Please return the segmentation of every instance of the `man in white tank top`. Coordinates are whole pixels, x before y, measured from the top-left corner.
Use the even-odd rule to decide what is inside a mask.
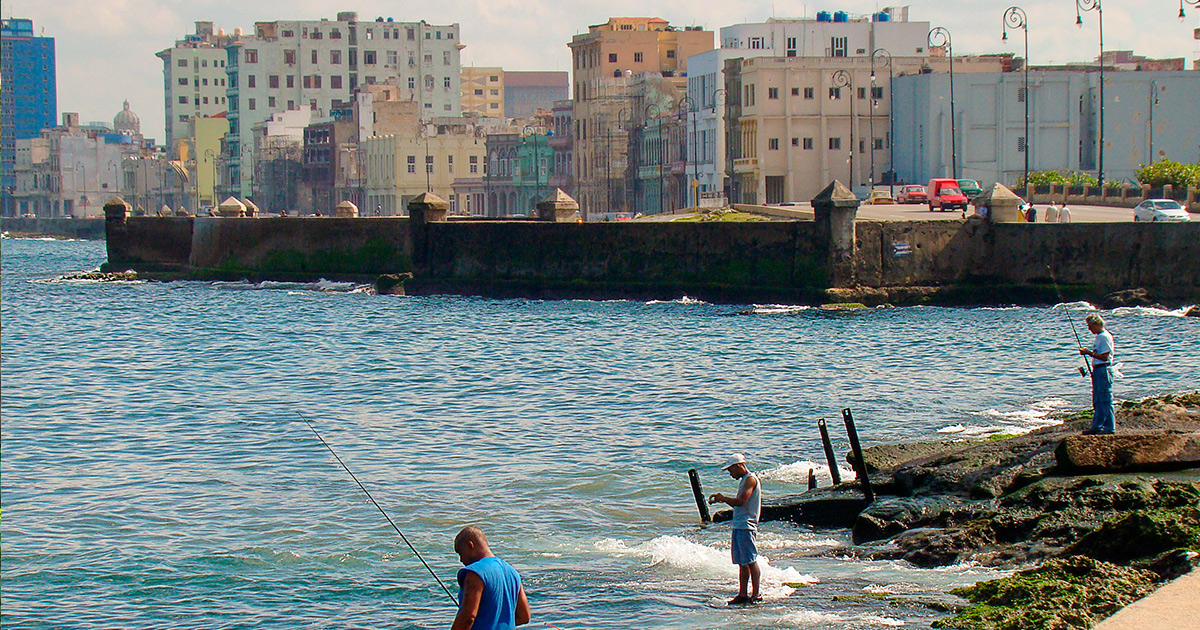
[[[761,602],[760,587],[760,569],[757,563],[756,537],[761,506],[761,485],[756,475],[750,471],[742,454],[732,454],[721,469],[728,471],[732,478],[739,480],[738,496],[729,497],[717,492],[709,498],[709,503],[721,502],[733,507],[731,543],[731,555],[733,563],[739,566],[739,594],[728,602],[731,606]],[[747,593],[748,581],[752,589]]]

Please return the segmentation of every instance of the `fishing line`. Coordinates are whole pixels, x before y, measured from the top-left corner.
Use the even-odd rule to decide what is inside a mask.
[[[1066,301],[1056,280],[1051,267],[1047,264],[1047,269],[1050,275],[1058,296],[1063,306],[1072,330],[1077,342],[1079,348],[1083,347],[1082,342],[1075,326],[1068,307],[1066,305]],[[1084,357],[1084,363],[1086,372],[1089,376],[1091,372],[1090,362]]]
[[[459,606],[459,602],[417,550],[396,525],[361,482],[341,459],[334,450],[321,436],[307,419],[301,413],[297,413],[318,439],[329,451],[343,468],[352,478],[389,523],[409,548],[416,556],[450,598],[456,607]]]

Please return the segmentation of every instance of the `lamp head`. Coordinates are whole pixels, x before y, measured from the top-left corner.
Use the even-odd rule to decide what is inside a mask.
[[[1002,41],[1007,42],[1007,30],[1003,31],[1002,40]]]
[[[1083,28],[1082,27],[1082,20],[1081,16],[1077,11],[1077,21],[1076,23],[1077,27]]]

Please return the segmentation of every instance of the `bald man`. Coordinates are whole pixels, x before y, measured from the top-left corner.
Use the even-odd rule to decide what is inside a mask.
[[[519,574],[512,566],[492,554],[483,531],[475,526],[466,526],[455,537],[454,548],[465,567],[458,572],[460,608],[451,630],[509,630],[529,622],[530,610]]]

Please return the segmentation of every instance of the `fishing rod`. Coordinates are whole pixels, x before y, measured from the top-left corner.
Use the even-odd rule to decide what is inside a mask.
[[[318,439],[329,451],[343,468],[352,478],[389,523],[409,548],[416,556],[450,598],[456,607],[459,606],[459,602],[417,550],[387,514],[361,482],[341,459],[334,450],[322,437],[308,420],[301,413],[297,413]]]
[[[1050,275],[1060,301],[1064,306],[1064,311],[1071,326],[1075,338],[1077,342],[1078,347],[1082,348],[1083,344],[1075,326],[1068,307],[1066,307],[1066,301],[1056,280],[1051,267],[1047,264],[1047,269]],[[1084,369],[1081,370],[1081,376],[1091,374],[1090,362],[1084,357]]]

